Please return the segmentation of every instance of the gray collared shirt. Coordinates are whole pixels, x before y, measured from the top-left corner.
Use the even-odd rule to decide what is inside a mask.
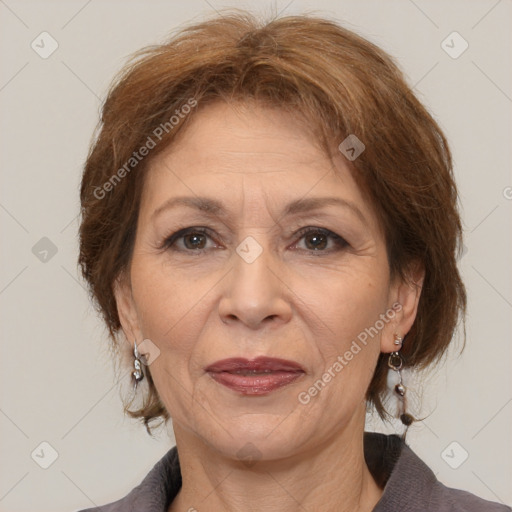
[[[383,494],[372,512],[512,512],[511,508],[505,505],[484,500],[468,492],[446,487],[436,479],[435,475],[407,445],[399,436],[365,432],[364,437],[365,458],[369,468],[378,484],[384,487]],[[140,484],[122,499],[107,505],[80,511],[81,512],[167,512],[169,506],[180,490],[182,483],[177,450],[175,446],[158,462]]]

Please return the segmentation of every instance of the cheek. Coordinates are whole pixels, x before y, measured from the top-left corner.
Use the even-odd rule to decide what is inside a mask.
[[[346,415],[365,399],[366,390],[371,380],[380,352],[380,340],[384,324],[380,318],[386,313],[388,293],[386,272],[375,265],[371,268],[361,266],[357,272],[349,271],[337,274],[336,279],[315,279],[315,286],[311,286],[311,281],[303,283],[298,294],[308,300],[304,313],[308,319],[306,323],[310,327],[316,322],[322,326],[321,330],[315,328],[309,329],[310,335],[316,344],[317,358],[314,375],[302,390],[307,395],[302,395],[310,408],[318,413],[342,417]]]
[[[324,348],[335,350],[337,355],[341,350],[361,333],[375,324],[381,314],[385,313],[389,293],[387,273],[373,262],[368,261],[371,265],[362,265],[322,276],[317,275],[315,279],[304,279],[297,287],[297,293],[316,317],[320,319],[325,331],[329,334],[330,345]]]
[[[132,287],[138,311],[142,336],[154,342],[160,351],[159,357],[152,363],[150,369],[152,378],[166,409],[172,412],[173,420],[182,422],[193,421],[190,417],[190,411],[194,410],[196,396],[193,370],[192,370],[197,343],[207,318],[208,298],[209,280],[185,278],[173,272],[164,265],[141,261],[132,268]]]
[[[132,288],[137,308],[143,337],[149,339],[158,346],[161,356],[150,369],[156,382],[170,377],[165,374],[171,371],[173,377],[179,377],[180,382],[190,382],[190,363],[194,358],[194,352],[212,308],[211,299],[215,292],[215,286],[219,279],[213,275],[193,276],[194,272],[180,272],[151,258],[139,258],[132,266]]]
[[[149,257],[139,259],[132,267],[132,287],[145,337],[154,336],[159,339],[166,337],[172,339],[185,323],[189,327],[194,326],[189,318],[199,309],[208,289],[212,287],[214,281],[210,279],[198,279],[193,276],[193,272],[185,274],[178,272],[164,263]]]
[[[197,294],[194,289],[194,282],[189,282],[187,286],[182,285],[173,278],[172,273],[164,270],[161,265],[156,265],[150,261],[141,258],[134,261],[131,272],[132,280],[132,292],[135,300],[141,333],[144,339],[148,339],[157,345],[160,351],[160,357],[151,365],[151,372],[156,384],[160,378],[159,373],[171,368],[173,373],[182,371],[184,364],[169,365],[169,357],[173,360],[182,359],[186,353],[186,341],[180,332],[184,324],[193,327],[187,320],[187,314],[193,307],[193,301],[197,302]]]

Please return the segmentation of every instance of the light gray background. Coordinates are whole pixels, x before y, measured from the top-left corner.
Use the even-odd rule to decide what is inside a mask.
[[[184,23],[224,7],[248,7],[255,12],[293,14],[311,10],[336,19],[381,46],[396,58],[422,101],[432,110],[451,142],[463,210],[466,249],[459,263],[469,294],[467,349],[460,358],[453,350],[446,364],[426,380],[423,412],[428,417],[409,432],[409,443],[445,484],[470,491],[491,500],[512,504],[511,369],[511,211],[512,207],[511,144],[511,2],[506,0],[453,1],[323,1],[231,2],[192,0],[187,2],[79,0],[55,2],[0,0],[1,46],[0,94],[2,143],[0,152],[1,174],[0,218],[2,233],[0,279],[1,328],[0,481],[0,510],[14,512],[42,511],[67,512],[119,499],[134,487],[173,443],[164,430],[156,441],[149,438],[142,427],[123,416],[103,326],[91,306],[76,267],[78,195],[81,169],[107,86],[128,55],[143,46],[162,41],[169,32]],[[49,32],[60,46],[48,59],[42,59],[30,46],[43,30]],[[460,58],[452,59],[440,45],[455,30],[470,44]],[[42,237],[48,237],[58,250],[43,263],[31,250]],[[59,455],[47,470],[40,467],[52,453],[42,442],[47,441]],[[369,417],[369,428],[389,432],[394,430]],[[456,470],[449,467],[461,461],[466,450],[470,456]]]

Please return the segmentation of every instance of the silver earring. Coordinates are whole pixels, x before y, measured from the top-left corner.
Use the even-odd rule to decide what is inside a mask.
[[[399,382],[395,385],[394,390],[400,403],[398,417],[405,426],[410,426],[414,420],[412,416],[406,412],[406,388],[403,384],[401,371],[404,361],[402,356],[398,350],[390,353],[388,360],[388,365],[390,369],[397,372],[399,377]],[[397,345],[402,343],[402,338],[396,335],[394,343]]]
[[[134,366],[135,370],[132,372],[132,376],[134,383],[134,391],[136,391],[138,383],[144,378],[144,374],[142,370],[142,365],[139,352],[138,352],[136,340],[134,342]]]

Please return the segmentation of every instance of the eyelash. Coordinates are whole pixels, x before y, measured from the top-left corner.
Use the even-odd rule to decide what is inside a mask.
[[[308,226],[299,230],[292,235],[295,237],[299,236],[299,240],[310,234],[321,234],[333,240],[337,248],[316,250],[302,249],[298,249],[316,255],[327,254],[344,249],[349,246],[348,242],[337,234],[325,228],[312,227]],[[176,241],[190,234],[202,234],[208,236],[209,238],[213,238],[210,229],[203,227],[190,227],[179,230],[165,239],[160,248],[162,250],[170,250],[178,252],[185,252],[192,253],[200,255],[209,249],[178,249],[174,247]]]

